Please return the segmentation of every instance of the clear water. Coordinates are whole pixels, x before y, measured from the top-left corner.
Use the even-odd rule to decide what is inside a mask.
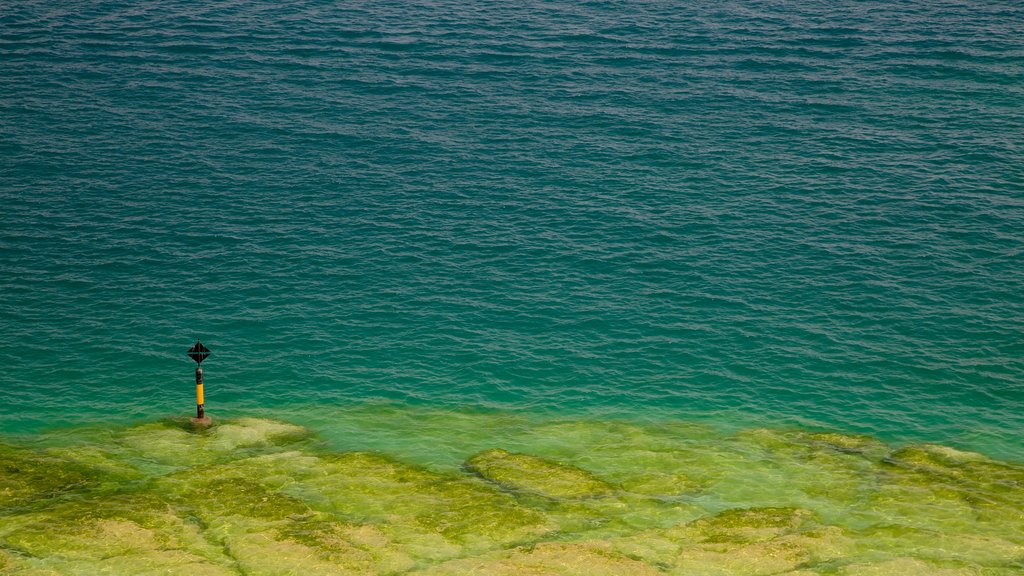
[[[785,427],[869,434],[891,445],[939,443],[1018,463],[1024,458],[1024,8],[1013,2],[505,2],[172,2],[24,1],[0,9],[0,169],[0,428],[11,441],[37,443],[62,429],[147,422],[192,411],[192,364],[183,354],[198,336],[215,351],[205,366],[208,410],[219,418],[267,414],[313,428],[333,450],[380,450],[406,462],[440,466],[447,473],[483,445],[425,441],[416,419],[366,415],[378,404],[459,415],[481,410],[498,418],[703,423],[730,431]],[[494,444],[509,443],[509,435],[491,430]],[[754,496],[729,505],[764,504]]]

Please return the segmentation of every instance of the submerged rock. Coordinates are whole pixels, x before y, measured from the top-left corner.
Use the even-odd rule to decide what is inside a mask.
[[[617,553],[598,543],[543,542],[529,547],[524,547],[476,558],[455,560],[421,571],[413,572],[415,576],[464,576],[468,574],[485,574],[489,576],[654,576],[662,573],[655,567]]]
[[[324,522],[340,521],[346,525],[375,525],[395,548],[412,557],[436,561],[531,540],[554,529],[544,513],[523,506],[511,496],[477,479],[441,474],[372,453],[356,452],[317,455],[294,451],[257,456],[215,466],[186,470],[160,479],[156,486],[180,509],[201,519],[212,538],[251,550],[251,543],[267,539],[279,540],[266,534],[274,531],[290,542],[274,546],[293,551],[313,540],[295,540],[302,533],[323,533],[308,526],[330,526]],[[264,534],[259,539],[251,536],[256,533]]]
[[[309,437],[311,433],[304,428],[290,424],[262,418],[239,418],[204,429],[196,429],[183,421],[167,421],[133,426],[115,436],[114,442],[122,456],[131,460],[151,463],[174,467],[186,467],[232,460],[249,455],[248,451],[285,446]]]
[[[46,453],[0,445],[0,507],[23,505],[34,499],[50,497],[72,490],[82,488],[95,481],[100,476],[96,471],[85,465]]]
[[[875,563],[858,563],[845,566],[839,569],[837,573],[840,576],[891,576],[895,575],[904,576],[978,576],[982,573],[977,569],[966,567],[945,567],[912,558],[897,558]]]
[[[962,451],[943,446],[928,444],[922,444],[903,447],[893,452],[885,458],[885,463],[898,469],[943,477],[949,480],[958,481],[969,481],[974,480],[979,467],[988,468],[994,462],[980,454]]]
[[[665,567],[672,574],[687,575],[694,574],[752,576],[782,573],[840,557],[850,551],[852,542],[844,531],[834,526],[824,526],[814,522],[810,511],[790,508],[755,508],[751,509],[731,509],[665,530],[645,532],[636,536],[612,541],[616,549]]]
[[[5,548],[19,553],[13,564],[27,571],[51,569],[59,573],[86,574],[180,574],[225,575],[235,573],[226,568],[231,562],[218,547],[210,544],[201,537],[199,527],[178,516],[158,497],[141,495],[109,496],[101,499],[68,501],[43,510],[4,518],[0,530],[0,541]]]
[[[895,495],[889,499],[892,505],[886,508],[899,511],[898,523],[948,532],[974,532],[994,534],[1012,534],[1011,539],[1024,544],[1024,466],[993,460],[983,455],[942,446],[923,444],[901,448],[885,459],[885,478],[884,491]],[[919,507],[911,506],[916,502],[922,503]]]
[[[165,479],[163,486],[168,486],[167,498],[179,508],[211,525],[226,521],[237,516],[269,522],[306,517],[312,513],[311,508],[300,500],[267,488],[256,479],[235,475],[221,475],[216,472],[210,474],[196,474],[186,473]],[[172,488],[170,482],[176,482]]]
[[[704,521],[700,520],[690,524],[684,532],[691,537],[699,533],[701,539],[694,545],[682,549],[674,573],[681,574],[717,574],[739,576],[760,576],[794,570],[844,556],[851,548],[852,542],[842,530],[834,526],[821,526],[808,523],[809,512],[796,510],[763,509],[759,510],[728,511]]]
[[[835,451],[846,453],[863,455],[873,458],[881,457],[888,452],[889,448],[886,444],[871,436],[854,434],[843,434],[831,432],[796,433],[795,436],[804,439],[810,443],[826,447]]]
[[[241,449],[269,446],[282,446],[291,444],[311,437],[312,432],[305,428],[284,422],[262,418],[243,417],[228,421],[212,428],[208,437],[206,448],[213,451],[226,452]]]
[[[89,487],[99,489],[122,490],[125,484],[146,479],[146,474],[132,463],[98,446],[80,445],[72,446],[51,447],[44,450],[47,455],[57,458],[63,462],[69,462],[87,469],[93,480]]]
[[[336,566],[359,572],[390,573],[408,570],[414,566],[414,561],[411,556],[401,550],[395,541],[377,526],[365,524],[361,525],[334,521],[310,521],[292,525],[278,533],[281,540],[303,545],[316,551],[321,560]]]
[[[524,506],[512,497],[479,480],[442,474],[399,462],[378,454],[357,452],[324,456],[317,474],[304,481],[304,490],[313,490],[337,513],[357,522],[369,521],[382,523],[388,533],[409,547],[415,555],[431,558],[449,557],[458,552],[483,551],[499,545],[531,540],[551,530],[552,525],[543,513]]]
[[[905,447],[894,452],[885,460],[892,468],[930,476],[947,482],[962,489],[975,491],[977,496],[1008,500],[1017,503],[1024,503],[1024,466],[995,461],[981,454],[963,451],[948,447],[928,444]]]
[[[834,432],[813,432],[802,430],[779,430],[763,428],[754,428],[738,432],[735,437],[744,441],[759,445],[774,451],[783,452],[792,452],[796,451],[808,454],[812,452],[825,451],[864,456],[873,459],[878,459],[889,453],[890,449],[886,444],[871,436],[854,434],[845,434]]]
[[[551,498],[590,498],[611,495],[614,490],[611,486],[588,471],[572,466],[551,461],[531,455],[513,453],[500,449],[492,449],[474,455],[466,463],[466,469],[505,489],[532,493]]]
[[[637,494],[652,496],[662,496],[667,497],[678,496],[695,490],[700,486],[684,474],[669,472],[648,471],[630,475],[621,481],[621,485],[624,490]]]
[[[47,574],[349,575],[364,574],[439,576],[450,574],[596,575],[869,576],[873,574],[1006,575],[1024,572],[1024,467],[934,445],[909,446],[892,452],[871,438],[817,432],[754,430],[713,438],[707,429],[656,428],[624,423],[565,422],[524,432],[515,445],[526,454],[489,448],[456,468],[457,457],[437,468],[411,464],[374,451],[327,452],[311,441],[305,428],[271,420],[245,418],[197,431],[175,422],[159,422],[85,436],[65,434],[60,444],[37,450],[0,447],[0,573],[27,576]]]
[[[413,567],[414,560],[379,529],[372,526],[362,526],[332,521],[317,521],[305,523],[294,523],[278,529],[261,531],[241,529],[225,538],[226,546],[237,562],[242,573],[252,576],[274,576],[290,574],[319,574],[335,576],[393,574],[404,572]]]
[[[634,493],[655,496],[673,497],[699,490],[705,483],[706,478],[690,472],[700,468],[699,454],[707,445],[715,443],[715,432],[708,427],[693,423],[679,422],[662,422],[644,425],[619,421],[581,420],[542,425],[532,430],[528,439],[530,446],[521,450],[552,461],[567,463],[585,469],[605,481]]]
[[[883,555],[905,557],[912,556],[920,560],[942,562],[955,561],[968,562],[979,566],[994,567],[1009,566],[1016,562],[1024,562],[1024,545],[993,536],[964,533],[948,533],[895,525],[876,527],[857,533],[858,547],[862,555]]]
[[[692,540],[700,542],[725,542],[740,543],[761,542],[796,531],[809,522],[813,515],[809,510],[790,508],[752,508],[748,509],[729,509],[714,515],[696,519],[680,529],[679,533]]]
[[[842,439],[788,430],[753,429],[739,432],[717,444],[708,446],[693,463],[693,475],[708,477],[701,491],[723,501],[765,506],[806,508],[815,510],[828,523],[841,524],[848,515],[848,511],[866,498],[875,488],[879,471],[876,459],[862,452],[835,448],[839,443],[855,445],[870,444],[870,440],[841,436]]]

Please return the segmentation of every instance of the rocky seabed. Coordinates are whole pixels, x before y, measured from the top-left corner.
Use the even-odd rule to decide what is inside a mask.
[[[466,455],[462,466],[449,469],[409,462],[379,451],[337,451],[301,425],[260,418],[237,418],[200,431],[173,419],[114,429],[91,428],[61,435],[60,442],[7,442],[0,451],[0,573],[23,576],[120,574],[213,576],[330,575],[620,575],[867,576],[871,575],[996,576],[1024,574],[1024,466],[942,446],[922,443],[895,448],[871,437],[792,429],[750,429],[720,434],[700,424],[683,422],[649,424],[581,419],[549,422],[530,431],[534,452],[498,445]]]

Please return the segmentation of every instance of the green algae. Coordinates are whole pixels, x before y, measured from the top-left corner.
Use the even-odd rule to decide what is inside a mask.
[[[552,498],[591,498],[609,495],[614,491],[613,487],[586,470],[531,455],[512,453],[502,449],[492,449],[476,454],[466,461],[466,469],[506,489],[533,493]]]
[[[858,538],[860,552],[859,556],[866,557],[876,556],[881,557],[894,554],[903,557],[914,557],[920,560],[939,562],[962,562],[981,567],[994,567],[1007,566],[1024,559],[1024,545],[1001,538],[982,534],[960,533],[950,533],[919,529],[906,526],[878,526],[861,532]]]
[[[189,477],[176,479],[178,486],[167,490],[168,500],[176,504],[179,509],[185,510],[209,523],[235,516],[271,521],[308,516],[312,510],[300,500],[265,488],[262,484],[252,479],[238,476],[217,476],[217,470],[203,474],[188,475]]]
[[[619,576],[623,575],[654,576],[661,573],[657,568],[609,550],[598,543],[577,543],[547,542],[477,558],[455,560],[421,571],[413,572],[417,576],[462,576],[468,574],[486,574],[490,576],[548,575],[553,576]]]
[[[329,510],[350,521],[378,523],[389,536],[407,547],[414,556],[431,560],[448,558],[472,551],[481,551],[537,538],[553,529],[543,512],[529,508],[511,496],[475,478],[439,473],[399,462],[383,455],[368,453],[346,453],[322,456],[314,474],[303,481],[303,489]]]
[[[1024,504],[1024,466],[1016,465],[995,461],[981,454],[962,451],[947,447],[932,445],[907,446],[896,451],[885,460],[892,467],[908,474],[935,480],[940,479],[952,488],[958,490],[979,503]]]
[[[977,453],[962,451],[947,447],[926,444],[908,446],[895,451],[883,461],[884,486],[878,494],[887,497],[880,507],[883,513],[898,515],[902,524],[932,528],[945,532],[973,532],[1004,537],[1019,543],[1024,543],[1024,466],[996,461]],[[908,498],[919,504],[915,506],[908,505]]]
[[[693,539],[709,543],[744,543],[765,541],[781,535],[793,532],[802,526],[813,513],[807,510],[788,508],[754,508],[750,509],[729,509],[714,515],[698,519],[686,525],[683,530]]]
[[[479,426],[479,437],[453,439],[442,462],[412,462],[376,450],[330,450],[305,428],[268,419],[242,418],[197,431],[182,421],[163,421],[103,431],[96,429],[40,439],[38,449],[12,445],[0,449],[0,574],[387,574],[574,574],[769,575],[973,574],[999,576],[1024,572],[1024,467],[933,444],[892,448],[869,437],[818,431],[756,429],[721,433],[702,425],[581,420],[532,423],[510,416],[489,429],[487,414],[461,414],[455,435]],[[439,418],[431,434],[442,435]]]
[[[625,536],[606,538],[601,542],[615,552],[644,562],[668,574],[764,575],[781,573],[812,564],[821,564],[846,555],[852,550],[852,541],[843,529],[833,526],[823,525],[814,520],[810,511],[796,509],[773,508],[731,509],[708,515],[668,528],[643,530]]]
[[[89,573],[232,574],[225,566],[229,561],[218,548],[201,536],[199,528],[174,512],[157,496],[146,494],[132,494],[91,500],[74,500],[62,502],[50,507],[5,518],[0,528],[0,537],[6,550],[16,553],[18,559],[12,564],[19,569],[54,570],[58,573]]]
[[[522,506],[513,497],[471,477],[443,475],[420,467],[409,465],[380,454],[359,452],[315,454],[291,451],[247,458],[217,466],[179,472],[159,479],[160,487],[180,509],[188,511],[214,529],[228,525],[232,530],[213,533],[230,545],[239,546],[239,526],[247,526],[245,543],[253,540],[250,534],[275,528],[292,539],[306,531],[310,518],[333,519],[356,525],[371,524],[415,557],[434,560],[457,556],[469,550],[487,550],[503,544],[529,540],[552,529],[543,513]],[[310,541],[293,543],[308,545]]]
[[[99,479],[100,473],[87,466],[75,461],[62,458],[43,452],[0,445],[0,507],[23,505],[35,499],[50,497],[78,488],[82,488]]]
[[[943,566],[913,558],[896,558],[874,563],[857,563],[842,567],[835,573],[839,576],[889,576],[893,575],[910,576],[977,576],[983,573],[979,569],[968,567]]]
[[[251,418],[243,418],[206,429],[195,429],[185,421],[167,421],[140,425],[129,428],[114,436],[112,443],[121,454],[130,461],[150,463],[177,468],[194,466],[232,460],[262,449],[292,444],[308,437],[310,433],[301,427],[265,419]]]

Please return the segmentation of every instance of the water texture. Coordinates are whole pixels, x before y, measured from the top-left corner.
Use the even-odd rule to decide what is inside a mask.
[[[165,574],[654,575],[1000,576],[1024,573],[1024,5],[1011,1],[475,2],[26,1],[0,5],[0,429],[0,573],[23,575]],[[198,337],[214,351],[205,365],[207,407],[218,425],[202,431],[174,419],[193,410],[192,365],[183,353]]]
[[[469,406],[518,412],[771,422],[870,434],[892,443],[937,442],[1020,461],[1024,428],[1024,9],[1016,2],[312,2],[17,2],[0,8],[0,374],[2,429],[12,434],[100,421],[123,423],[188,412],[192,401],[191,366],[183,351],[199,336],[215,351],[206,367],[210,411],[225,415],[390,400],[413,406]]]

